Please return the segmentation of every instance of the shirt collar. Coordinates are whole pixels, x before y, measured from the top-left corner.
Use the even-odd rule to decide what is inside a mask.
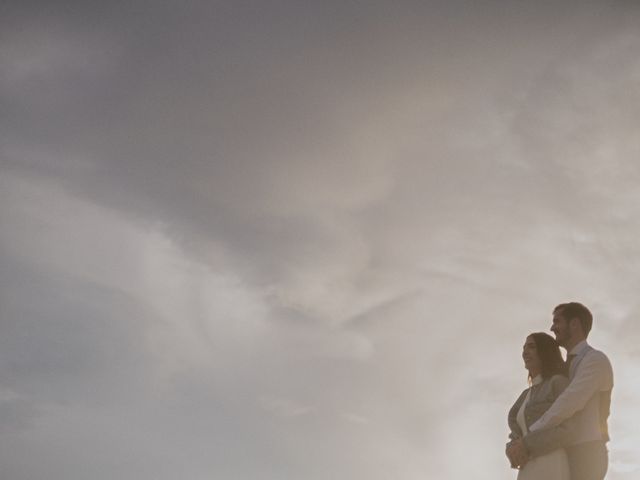
[[[543,379],[541,374],[539,374],[537,375],[532,380],[532,387],[533,385],[537,385],[541,383],[542,383]]]
[[[568,355],[578,355],[584,351],[588,346],[586,340],[584,340],[575,345],[574,347],[569,353],[568,351]]]

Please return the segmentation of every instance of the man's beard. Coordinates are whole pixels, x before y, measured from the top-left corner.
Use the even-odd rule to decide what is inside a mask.
[[[559,345],[563,347],[566,347],[567,341],[569,340],[568,336],[564,335],[560,335],[556,334],[556,340]]]

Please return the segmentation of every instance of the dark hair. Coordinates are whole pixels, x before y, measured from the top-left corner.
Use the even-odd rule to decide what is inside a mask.
[[[559,374],[567,376],[568,372],[565,362],[562,357],[558,343],[553,337],[546,333],[542,332],[537,332],[529,335],[535,342],[537,353],[541,363],[541,374],[543,379],[551,378],[554,375]]]
[[[577,302],[570,302],[566,303],[563,303],[556,306],[553,311],[554,314],[559,314],[568,322],[573,318],[578,318],[580,322],[585,335],[586,336],[588,335],[592,327],[593,317],[588,308],[582,304]]]

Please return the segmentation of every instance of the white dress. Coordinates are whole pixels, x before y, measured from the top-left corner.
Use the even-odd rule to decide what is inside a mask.
[[[530,459],[518,473],[517,480],[570,480],[570,475],[568,459],[565,449],[559,448],[545,455]],[[531,388],[518,412],[516,419],[524,435],[528,434],[528,429],[525,422],[524,413],[525,407],[529,401],[531,392]],[[539,375],[532,380],[533,386],[542,382],[542,377]]]

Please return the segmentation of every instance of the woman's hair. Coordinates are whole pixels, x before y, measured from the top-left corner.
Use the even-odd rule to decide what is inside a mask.
[[[559,345],[555,339],[547,333],[539,332],[528,335],[535,341],[537,353],[541,363],[541,374],[543,379],[549,378],[557,374],[568,376],[568,370],[560,351]]]

